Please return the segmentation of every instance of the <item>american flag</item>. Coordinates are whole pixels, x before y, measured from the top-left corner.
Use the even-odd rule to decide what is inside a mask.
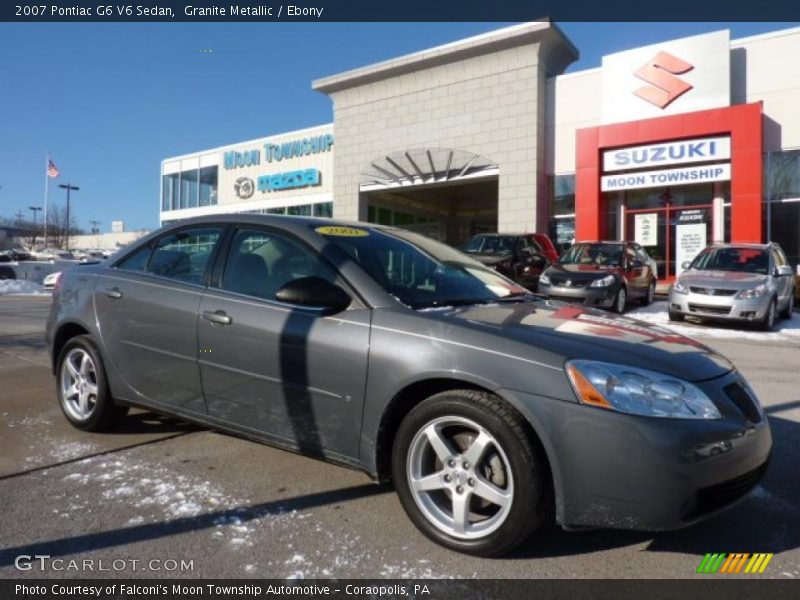
[[[52,178],[55,178],[59,176],[59,171],[55,164],[52,160],[48,160],[48,162],[47,175]]]

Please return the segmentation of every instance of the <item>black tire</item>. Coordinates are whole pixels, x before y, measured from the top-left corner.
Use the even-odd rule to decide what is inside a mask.
[[[777,299],[772,298],[768,309],[763,318],[756,322],[757,329],[764,331],[771,331],[773,328],[777,319]]]
[[[649,306],[653,301],[655,296],[656,286],[656,282],[654,279],[649,285],[647,291],[641,300],[641,306]]]
[[[670,321],[675,322],[680,322],[684,321],[685,317],[683,313],[671,310],[669,310],[668,313],[668,317]]]
[[[624,285],[621,285],[614,299],[611,309],[614,313],[623,314],[627,305],[627,291]]]
[[[542,528],[553,522],[553,489],[548,463],[539,442],[530,438],[522,417],[503,400],[489,393],[470,390],[454,390],[440,393],[428,398],[412,410],[401,423],[394,441],[392,457],[392,477],[400,500],[410,519],[422,533],[434,541],[455,551],[480,556],[497,556],[508,552],[521,544]],[[497,509],[496,515],[505,510],[504,518],[499,518],[495,529],[473,539],[465,539],[442,529],[419,506],[414,496],[439,494],[442,504],[451,506],[451,516],[455,517],[454,498],[457,493],[466,493],[467,519],[480,512],[485,502],[475,488],[475,495],[469,487],[422,492],[412,492],[409,477],[413,456],[412,443],[421,438],[423,431],[433,422],[463,418],[478,425],[496,441],[500,449],[489,443],[478,464],[473,465],[478,480],[496,482],[497,465],[508,466],[509,476],[503,480],[510,491],[511,499],[504,510],[489,503],[489,510]],[[464,453],[454,455],[457,461],[462,461],[471,442],[459,440],[457,434],[448,443],[451,451]],[[446,471],[443,461],[432,467],[436,474]],[[475,486],[475,479],[467,478],[468,485]],[[456,486],[456,475],[452,483],[443,485]],[[492,465],[487,476],[486,465]],[[456,464],[457,469],[466,463]],[[443,480],[450,481],[445,474]]]
[[[794,297],[795,291],[791,290],[787,304],[786,308],[780,313],[780,317],[787,320],[792,318],[792,314],[794,305]]]
[[[97,347],[88,335],[81,335],[70,339],[61,350],[57,363],[56,384],[57,397],[62,411],[70,424],[79,429],[86,431],[105,431],[118,425],[128,413],[129,407],[118,405],[112,399],[108,385],[103,362]],[[68,356],[72,361],[74,356],[81,356],[81,352],[87,354],[91,359],[93,369],[82,379],[89,386],[93,386],[96,390],[93,402],[88,399],[87,404],[92,403],[91,408],[86,409],[86,416],[82,418],[75,414],[78,409],[75,402],[68,400],[63,388]]]

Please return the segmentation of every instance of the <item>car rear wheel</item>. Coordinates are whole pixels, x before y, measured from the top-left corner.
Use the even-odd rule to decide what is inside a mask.
[[[781,317],[784,319],[791,319],[794,306],[794,290],[792,290],[790,294],[788,299],[786,308],[781,312]]]
[[[769,306],[764,316],[757,324],[758,329],[764,331],[768,331],[772,330],[775,324],[777,311],[777,301],[773,298],[770,302]]]
[[[657,281],[653,280],[648,287],[648,289],[645,295],[642,299],[641,304],[644,306],[648,306],[653,303],[655,297],[656,289],[656,282]]]
[[[401,424],[394,442],[392,460],[392,475],[401,503],[414,524],[429,538],[456,551],[482,556],[492,556],[505,553],[522,543],[545,524],[552,521],[552,488],[543,452],[528,436],[521,416],[499,398],[487,393],[469,390],[454,390],[432,396],[413,409]]]
[[[619,314],[623,314],[625,310],[627,302],[627,293],[625,287],[621,286],[615,298],[612,308],[615,313]]]
[[[87,431],[101,431],[109,429],[118,424],[128,412],[128,407],[116,405],[110,395],[100,354],[89,336],[83,335],[70,339],[62,350],[58,361],[57,390],[60,406],[68,421],[77,428]]]

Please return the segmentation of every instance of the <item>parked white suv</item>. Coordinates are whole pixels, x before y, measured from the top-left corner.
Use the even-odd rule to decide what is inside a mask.
[[[774,243],[764,244],[723,244],[706,247],[691,263],[681,266],[685,269],[670,288],[669,301],[669,318],[673,321],[683,320],[685,316],[752,322],[764,330],[772,330],[778,314],[785,318],[790,318],[793,309],[795,285],[792,269],[779,245]]]

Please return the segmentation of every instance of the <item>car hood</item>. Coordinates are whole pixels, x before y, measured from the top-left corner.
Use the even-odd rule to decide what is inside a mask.
[[[682,273],[679,277],[679,281],[687,285],[703,287],[725,288],[738,290],[751,288],[766,282],[769,276],[763,274],[749,273],[733,271],[699,270],[690,269]]]
[[[467,255],[485,265],[490,266],[497,264],[512,258],[512,254],[488,254],[470,253]]]
[[[492,333],[496,336],[558,354],[567,359],[579,358],[624,364],[666,373],[690,381],[698,381],[718,377],[735,368],[727,359],[701,343],[660,326],[576,305],[544,300],[513,303],[500,303],[436,310],[439,318]],[[498,347],[503,348],[503,342],[498,339]]]
[[[565,264],[557,263],[550,266],[546,271],[549,276],[559,276],[568,277],[574,280],[592,280],[604,277],[619,270],[619,267],[602,265],[580,264]]]

